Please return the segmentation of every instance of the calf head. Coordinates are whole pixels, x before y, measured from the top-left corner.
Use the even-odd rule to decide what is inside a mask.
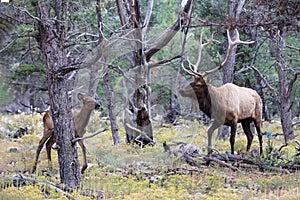
[[[100,107],[100,105],[98,101],[94,98],[90,96],[86,96],[82,95],[84,94],[78,93],[78,99],[82,102],[85,107],[91,110],[95,109],[99,109]]]

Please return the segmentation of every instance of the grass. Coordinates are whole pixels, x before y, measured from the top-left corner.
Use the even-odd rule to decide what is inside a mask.
[[[234,172],[229,169],[215,165],[207,167],[207,166],[192,167],[165,153],[162,146],[162,142],[181,141],[197,145],[203,153],[206,153],[206,135],[207,127],[196,121],[184,121],[184,125],[175,127],[154,126],[154,137],[157,143],[155,147],[147,147],[142,149],[137,145],[125,145],[125,132],[120,126],[120,135],[122,142],[118,147],[113,146],[111,132],[107,131],[91,139],[86,140],[89,167],[82,178],[81,188],[71,194],[76,199],[91,199],[79,193],[88,190],[96,194],[97,191],[102,191],[106,199],[204,199],[284,199],[300,199],[299,189],[300,183],[299,172],[288,174],[277,173],[267,171],[263,172],[255,170],[242,170],[238,172]],[[42,133],[41,115],[28,116],[24,115],[7,116],[0,116],[0,138],[1,142],[0,151],[0,182],[2,186],[0,190],[0,199],[66,199],[68,198],[52,189],[46,188],[40,184],[30,185],[20,188],[4,186],[15,173],[20,173],[26,176],[35,178],[38,183],[45,182],[59,183],[57,156],[56,152],[52,151],[53,177],[46,176],[48,168],[45,149],[41,153],[36,174],[29,173],[34,163],[35,152]],[[26,126],[31,134],[16,140],[12,140],[5,136],[7,131],[13,131]],[[88,134],[104,128],[105,122],[95,115],[89,125]],[[293,156],[296,152],[295,148],[296,144],[292,142],[282,150],[284,160],[293,160]],[[283,136],[279,136],[268,141],[264,136],[264,150],[269,144],[276,150],[284,143]],[[235,151],[246,151],[246,138],[244,134],[237,134]],[[214,136],[213,144],[218,151],[225,152],[230,150],[229,141],[216,141]],[[275,133],[281,133],[280,124],[276,123],[272,124],[264,123],[263,131]],[[258,140],[255,136],[251,149],[258,149]],[[299,129],[294,131],[296,136],[300,133]],[[82,158],[81,151],[79,147],[80,163]],[[280,160],[273,160],[273,162],[283,162]],[[237,132],[242,132],[240,126]]]

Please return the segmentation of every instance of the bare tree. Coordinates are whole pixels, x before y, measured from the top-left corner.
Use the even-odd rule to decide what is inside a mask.
[[[113,93],[112,89],[110,85],[109,70],[108,68],[107,71],[104,75],[103,78],[106,90],[107,96],[107,105],[110,119],[112,135],[113,139],[114,145],[118,145],[116,144],[120,143],[120,139],[118,131],[118,126],[116,122],[116,118],[114,112],[113,114],[114,109],[113,98]]]
[[[274,50],[275,64],[278,76],[278,80],[277,85],[279,89],[278,95],[275,90],[270,85],[265,77],[260,73],[258,69],[252,67],[262,78],[271,90],[276,100],[276,102],[279,106],[281,122],[285,140],[285,143],[294,138],[294,133],[292,119],[292,108],[291,97],[294,85],[300,73],[300,70],[298,66],[289,66],[289,62],[287,60],[287,52],[286,54],[287,47],[286,43],[287,37],[293,33],[294,31],[299,32],[299,15],[298,15],[300,4],[295,2],[294,0],[276,0],[272,1],[253,1],[250,5],[251,10],[252,10],[249,24],[256,24],[260,27],[263,27],[264,32],[268,34],[269,38],[268,42],[270,42],[271,46]]]
[[[141,112],[147,115],[139,115],[141,116],[151,116],[150,101],[150,69],[159,65],[180,57],[180,55],[174,56],[174,58],[153,63],[149,62],[152,56],[166,46],[169,42],[181,28],[187,25],[187,20],[191,13],[191,9],[194,3],[194,0],[188,0],[182,11],[178,9],[178,18],[175,23],[162,32],[160,37],[154,37],[147,40],[147,30],[148,30],[154,2],[153,0],[148,1],[148,7],[144,22],[142,20],[139,0],[125,1],[116,0],[117,4],[120,21],[123,28],[128,34],[128,38],[132,51],[132,59],[131,57],[132,68],[134,72],[135,85],[133,86],[135,89],[128,97],[128,103],[126,111],[127,111],[126,116],[131,116],[124,119],[124,123],[126,130],[127,138],[128,142],[134,141],[135,138],[141,134],[133,127],[136,126],[141,132],[145,132],[144,136],[147,136],[143,142],[143,137],[138,139],[147,145],[153,135],[151,127],[152,123],[146,119],[140,128],[137,123],[142,119],[136,119],[134,116],[138,117],[137,113]],[[149,126],[147,128],[142,126]]]
[[[118,145],[120,142],[120,138],[118,130],[118,126],[116,121],[116,117],[114,112],[113,95],[113,91],[110,85],[109,70],[108,66],[104,64],[106,69],[104,72],[103,79],[105,86],[107,97],[107,106],[110,120],[112,136],[113,138],[114,145]],[[100,0],[96,0],[96,8],[98,21],[99,39],[99,43],[103,42],[104,37],[103,33],[102,14],[100,4]],[[96,91],[97,85],[98,87],[99,79],[98,70],[91,70],[91,80],[95,82],[90,84],[91,85],[95,88],[91,91]]]
[[[38,36],[36,38],[40,48],[43,60],[46,66],[46,71],[48,83],[48,89],[54,126],[54,131],[56,138],[56,143],[59,148],[58,151],[58,158],[60,169],[60,174],[61,182],[72,188],[79,186],[81,179],[80,169],[76,145],[73,145],[71,141],[75,138],[74,125],[71,110],[71,103],[68,93],[71,87],[68,77],[68,73],[76,68],[76,66],[72,66],[68,59],[65,45],[67,33],[69,26],[68,14],[69,2],[66,0],[59,0],[61,1],[56,1],[53,7],[50,6],[48,1],[40,1],[37,5],[37,17],[35,17],[35,21],[38,28]]]
[[[276,49],[276,66],[279,80],[278,81],[279,88],[280,94],[279,93],[280,101],[280,111],[282,128],[284,133],[286,145],[289,140],[294,139],[294,132],[292,124],[292,118],[291,103],[290,99],[291,95],[291,91],[293,82],[290,82],[291,85],[288,88],[287,69],[288,67],[285,62],[284,50],[286,47],[285,41],[287,36],[287,31],[283,29],[281,33],[280,33],[272,39],[272,42]],[[297,76],[293,78],[296,80]]]

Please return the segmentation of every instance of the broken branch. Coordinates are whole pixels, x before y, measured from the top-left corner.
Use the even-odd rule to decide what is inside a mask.
[[[86,139],[91,138],[99,134],[108,130],[108,128],[106,128],[100,131],[98,131],[96,132],[91,135],[79,138],[76,138],[72,140],[72,144],[74,144],[79,141],[81,140],[85,140]]]

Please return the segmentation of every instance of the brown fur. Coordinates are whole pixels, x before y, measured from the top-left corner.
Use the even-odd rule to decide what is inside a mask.
[[[261,132],[262,116],[262,102],[260,97],[255,90],[248,88],[242,87],[229,83],[218,88],[206,83],[203,77],[195,76],[195,80],[188,87],[184,88],[179,91],[182,96],[197,99],[201,110],[213,120],[213,122],[208,131],[208,150],[211,154],[211,146],[212,134],[217,128],[223,124],[231,127],[231,131],[230,142],[232,155],[234,152],[234,146],[237,123],[240,122],[247,137],[247,150],[248,152],[252,144],[253,136],[250,127],[250,123],[254,122],[258,135],[260,147],[260,152],[262,155],[262,136]]]
[[[86,97],[81,94],[78,94],[78,99],[83,103],[83,107],[80,110],[76,109],[72,109],[72,113],[74,118],[75,133],[75,137],[83,137],[86,131],[86,127],[89,121],[91,113],[94,109],[98,109],[100,106],[93,97],[87,96]],[[55,142],[54,127],[52,117],[49,111],[48,111],[44,114],[43,119],[44,131],[43,138],[40,140],[38,148],[36,152],[36,157],[33,169],[33,172],[35,172],[40,152],[42,149],[46,141],[47,141],[46,146],[47,157],[49,162],[50,169],[52,168],[51,161],[51,148]],[[78,141],[78,142],[82,149],[83,155],[83,164],[82,168],[81,173],[85,173],[84,172],[87,167],[86,152],[86,148],[83,142],[83,140]]]

